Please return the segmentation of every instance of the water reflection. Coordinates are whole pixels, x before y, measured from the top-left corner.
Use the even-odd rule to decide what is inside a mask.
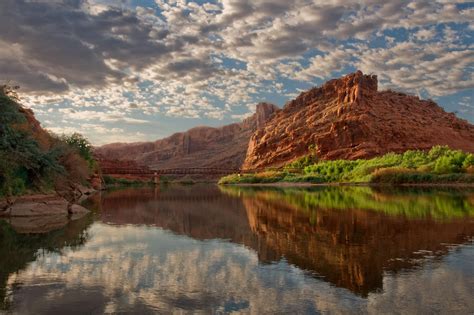
[[[470,192],[455,190],[408,190],[384,191],[364,187],[286,188],[224,187],[221,194],[215,186],[197,186],[192,189],[180,188],[158,191],[133,189],[108,194],[105,198],[92,200],[100,209],[101,221],[111,224],[130,224],[153,225],[200,240],[211,239],[223,239],[248,246],[257,252],[259,260],[264,263],[272,263],[284,258],[290,263],[330,282],[364,296],[383,288],[383,275],[385,271],[396,272],[404,268],[415,268],[428,255],[439,256],[447,253],[451,244],[460,244],[468,241],[474,234],[474,197]]]
[[[224,190],[230,194],[241,196],[246,209],[249,223],[252,230],[267,248],[259,257],[264,261],[272,260],[276,257],[285,257],[291,263],[305,270],[313,271],[335,285],[346,288],[365,297],[370,292],[383,289],[383,272],[396,272],[402,269],[417,267],[426,255],[440,256],[446,254],[452,244],[461,244],[470,240],[474,233],[474,221],[472,217],[474,206],[463,192],[419,191],[393,194],[374,191],[367,187],[353,187],[337,188],[333,187],[310,189],[255,189],[230,187]],[[270,252],[275,256],[267,257],[265,252]]]
[[[183,311],[210,313],[237,311],[257,313],[374,312],[387,312],[397,307],[403,313],[456,311],[461,314],[474,308],[470,297],[474,294],[472,262],[474,255],[472,240],[474,233],[474,192],[464,190],[374,190],[364,187],[293,189],[193,186],[152,189],[128,189],[94,196],[86,206],[95,209],[95,224],[75,231],[80,236],[87,230],[87,237],[75,247],[59,238],[49,245],[32,246],[27,260],[20,264],[4,261],[6,287],[13,292],[10,306],[17,313],[69,312],[75,304],[79,313],[127,312],[132,313]],[[29,239],[14,239],[0,243],[1,254],[7,246],[21,248]],[[37,248],[63,248],[62,252],[38,255]]]
[[[26,268],[29,263],[33,262],[39,258],[52,253],[61,253],[65,248],[74,249],[79,248],[86,243],[88,237],[87,228],[92,224],[92,219],[89,215],[82,218],[66,223],[65,226],[51,232],[39,234],[23,234],[21,228],[19,232],[16,225],[12,225],[0,219],[0,310],[8,309],[9,303],[7,288],[7,283],[10,276],[20,270]]]

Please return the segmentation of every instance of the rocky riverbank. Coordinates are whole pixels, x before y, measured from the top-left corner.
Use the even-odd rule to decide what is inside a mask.
[[[4,219],[10,223],[17,232],[24,233],[42,233],[61,228],[66,225],[68,221],[78,219],[89,213],[89,210],[79,205],[80,202],[95,192],[96,190],[80,186],[73,193],[73,198],[67,198],[70,197],[59,193],[45,194],[36,194],[10,198],[0,199],[0,219]]]

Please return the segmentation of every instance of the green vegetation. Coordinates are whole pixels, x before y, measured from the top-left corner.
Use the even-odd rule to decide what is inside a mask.
[[[279,171],[268,172],[253,174],[247,174],[240,176],[235,174],[224,177],[220,180],[220,184],[259,183],[292,182],[329,183],[337,182],[358,183],[381,183],[385,184],[426,183],[474,183],[474,155],[460,150],[453,150],[446,146],[435,146],[430,151],[410,150],[400,154],[391,153],[371,159],[322,161],[311,163],[315,157],[305,157],[289,164]],[[300,172],[296,174],[294,168],[299,168]]]
[[[25,194],[29,191],[42,191],[49,190],[72,181],[79,183],[86,184],[94,163],[90,151],[90,144],[87,148],[87,141],[79,135],[74,135],[69,138],[65,137],[61,139],[41,129],[34,118],[33,113],[20,105],[15,89],[8,86],[0,86],[0,196],[8,196]]]
[[[474,191],[469,189],[393,189],[378,189],[365,186],[325,187],[293,188],[267,187],[245,187],[221,186],[221,190],[229,195],[256,198],[296,208],[300,211],[310,214],[329,209],[344,211],[348,209],[374,211],[396,216],[403,216],[414,219],[430,217],[439,220],[450,219],[458,217],[474,217]]]
[[[74,133],[71,135],[62,135],[60,138],[61,140],[75,150],[88,164],[91,171],[95,170],[97,164],[93,156],[93,147],[91,143],[84,137],[78,133]]]
[[[122,178],[117,178],[110,176],[104,176],[104,181],[107,186],[141,186],[154,184],[152,180],[145,181],[143,180],[134,180]]]

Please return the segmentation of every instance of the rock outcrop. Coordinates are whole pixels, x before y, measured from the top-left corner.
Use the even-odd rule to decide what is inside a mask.
[[[267,120],[280,109],[274,105],[266,103],[259,103],[255,114],[241,122],[232,124],[217,128],[209,127],[197,127],[154,142],[134,143],[127,144],[121,143],[109,144],[96,149],[96,153],[111,160],[134,161],[141,165],[145,165],[152,168],[205,167],[240,168],[245,158],[250,137],[259,128],[263,128]]]
[[[267,122],[265,126],[254,133],[250,141],[244,167],[248,169],[281,165],[308,154],[310,146],[314,146],[319,157],[323,159],[346,159],[369,158],[389,152],[401,152],[411,149],[428,149],[435,145],[449,145],[451,148],[474,152],[474,126],[450,113],[446,112],[433,101],[392,91],[378,91],[377,75],[364,75],[360,70],[339,79],[335,79],[301,94],[294,100],[288,103]]]
[[[18,233],[44,233],[62,228],[71,220],[76,220],[82,218],[91,211],[77,204],[73,204],[56,194],[49,195],[30,195],[18,197],[9,201],[5,200],[0,200],[0,218],[7,220]]]

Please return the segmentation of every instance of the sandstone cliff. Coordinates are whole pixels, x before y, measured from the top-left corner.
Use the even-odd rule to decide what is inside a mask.
[[[106,145],[96,149],[96,153],[113,160],[132,160],[140,164],[153,168],[202,167],[240,168],[245,158],[250,137],[259,128],[263,128],[264,124],[273,114],[279,110],[275,105],[264,103],[259,103],[255,114],[240,123],[236,123],[217,128],[209,127],[197,127],[154,142],[149,142],[125,144],[119,143]]]
[[[400,152],[410,149],[428,149],[435,145],[448,145],[453,148],[474,152],[474,126],[450,113],[446,112],[434,102],[430,100],[422,100],[417,97],[391,91],[377,91],[378,83],[376,75],[365,75],[359,71],[341,78],[329,81],[321,87],[317,87],[301,94],[294,100],[288,103],[266,123],[265,127],[256,131],[251,138],[244,166],[248,169],[281,165],[307,154],[309,146],[315,146],[319,157],[323,159],[348,159],[367,158],[393,151]]]

